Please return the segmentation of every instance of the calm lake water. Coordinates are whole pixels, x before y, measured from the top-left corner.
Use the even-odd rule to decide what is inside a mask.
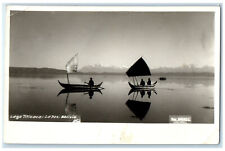
[[[62,82],[66,83],[66,75],[50,76],[30,77],[10,77],[9,86],[9,120],[16,121],[40,121],[83,122],[101,122],[124,123],[169,123],[171,118],[176,117],[184,117],[187,119],[191,119],[191,123],[214,123],[214,81],[213,77],[201,76],[168,76],[166,81],[162,81],[158,80],[159,76],[152,76],[152,81],[158,81],[155,90],[150,93],[145,92],[145,95],[142,97],[140,92],[135,92],[128,95],[130,88],[128,84],[129,78],[125,75],[91,75],[93,78],[96,84],[103,81],[103,85],[104,89],[99,92],[95,92],[91,99],[89,95],[90,92],[72,93],[65,93],[58,95],[62,88],[57,81],[59,80]],[[90,75],[70,75],[70,83],[81,83],[88,82]]]

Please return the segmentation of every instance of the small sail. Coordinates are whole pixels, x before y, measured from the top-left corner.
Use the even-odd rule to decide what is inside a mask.
[[[126,73],[129,77],[136,76],[147,76],[151,75],[151,74],[150,70],[148,66],[142,57],[134,63],[128,70]]]
[[[78,53],[77,53],[67,62],[66,67],[67,73],[72,73],[77,72],[78,66]]]
[[[126,104],[128,107],[135,115],[137,117],[141,120],[145,117],[147,113],[150,108],[151,104],[151,102],[144,102],[132,100],[128,100],[126,103]]]

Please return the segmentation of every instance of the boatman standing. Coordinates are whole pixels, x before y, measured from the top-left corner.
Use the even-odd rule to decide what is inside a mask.
[[[89,81],[89,86],[92,87],[94,86],[94,82],[92,78],[92,76]]]

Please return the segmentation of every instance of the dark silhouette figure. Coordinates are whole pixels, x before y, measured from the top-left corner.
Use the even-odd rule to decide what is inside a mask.
[[[90,78],[89,83],[88,83],[90,87],[93,87],[94,86],[94,82],[92,78]]]
[[[94,94],[94,91],[90,90],[88,93],[89,95],[89,97],[91,100]]]
[[[147,94],[148,94],[148,98],[152,97],[151,96],[151,91],[148,91]]]
[[[143,86],[145,85],[145,83],[143,79],[141,79],[140,85]]]
[[[151,85],[151,81],[150,78],[148,78],[147,85]]]
[[[145,93],[145,91],[140,91],[141,97],[142,99],[144,97]]]

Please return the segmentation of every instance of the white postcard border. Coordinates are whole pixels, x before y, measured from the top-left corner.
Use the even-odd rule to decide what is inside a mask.
[[[152,6],[154,7],[146,6],[71,6],[7,6],[5,33],[5,48],[4,93],[4,142],[7,143],[30,144],[219,144],[219,113],[220,72],[220,6]],[[141,124],[105,123],[84,123],[38,122],[16,122],[8,121],[8,110],[9,74],[9,48],[10,10],[33,11],[121,11],[150,12],[193,12],[208,12],[210,11],[215,12],[215,51],[214,55],[215,65],[214,96],[214,124]]]

